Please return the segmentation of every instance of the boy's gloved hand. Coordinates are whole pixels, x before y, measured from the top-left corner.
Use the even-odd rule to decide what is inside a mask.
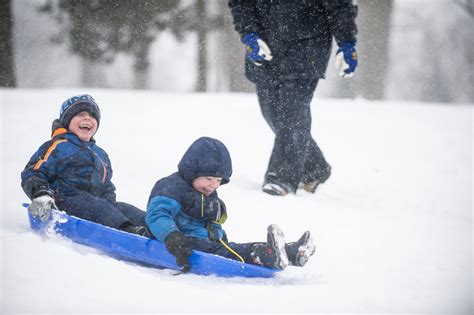
[[[183,268],[182,271],[187,273],[190,269],[189,257],[192,253],[192,249],[189,247],[188,240],[185,235],[180,232],[176,231],[171,233],[167,236],[165,240],[165,244],[167,249],[172,255],[176,257],[176,261],[177,265]]]
[[[34,198],[28,208],[29,212],[34,216],[39,218],[43,221],[47,221],[51,216],[51,212],[52,208],[57,209],[54,200],[52,196],[52,190],[45,190],[43,191],[39,191],[34,195],[38,196]]]
[[[224,242],[228,243],[227,235],[226,234],[224,230],[216,228],[218,227],[211,225],[208,228],[208,235],[209,239],[213,241],[217,241],[217,242],[222,239]]]
[[[242,39],[242,41],[245,45],[247,51],[246,58],[258,66],[261,66],[263,61],[271,61],[273,57],[272,56],[271,51],[267,44],[262,40],[260,38],[258,34],[254,32],[246,35]]]
[[[358,58],[355,43],[351,42],[346,42],[341,45],[337,51],[335,65],[339,75],[345,78],[349,78],[353,76],[353,75],[356,70],[358,63]]]

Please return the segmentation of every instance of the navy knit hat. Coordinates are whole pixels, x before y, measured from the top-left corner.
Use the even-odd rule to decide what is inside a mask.
[[[85,111],[90,113],[96,120],[99,127],[101,115],[99,107],[95,101],[90,95],[85,94],[83,95],[73,96],[64,102],[61,107],[60,112],[59,122],[64,128],[68,128],[69,125],[73,117],[79,113]]]

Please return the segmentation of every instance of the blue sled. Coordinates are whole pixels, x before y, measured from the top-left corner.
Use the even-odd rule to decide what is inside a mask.
[[[63,236],[77,243],[92,247],[120,259],[152,267],[180,270],[175,261],[175,257],[167,251],[163,242],[128,233],[68,215],[60,211],[53,210],[51,219],[45,223],[28,213],[31,229],[43,233],[47,230],[53,229],[55,233]],[[273,277],[280,270],[267,268],[249,264],[194,250],[190,260],[191,268],[189,272],[200,275],[216,275],[222,277],[247,277],[252,278],[256,277],[265,278]]]

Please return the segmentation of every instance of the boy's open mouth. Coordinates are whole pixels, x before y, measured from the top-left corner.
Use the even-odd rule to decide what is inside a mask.
[[[78,127],[82,130],[87,130],[87,131],[91,130],[92,126],[87,124],[82,124]]]

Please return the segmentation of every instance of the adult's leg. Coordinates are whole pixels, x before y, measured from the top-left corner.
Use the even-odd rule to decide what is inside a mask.
[[[275,122],[278,118],[275,109],[279,103],[279,91],[281,84],[275,80],[269,77],[261,80],[256,83],[256,90],[260,108],[263,116],[265,120],[274,133],[278,132],[275,128]]]
[[[288,79],[277,82],[257,84],[257,93],[259,97],[259,102],[264,116],[275,134],[275,141],[266,176],[266,182],[274,182],[288,186],[291,191],[296,191],[297,187],[303,176],[305,163],[311,146],[317,146],[311,136],[311,118],[310,103],[317,83],[317,79],[313,80],[301,79],[296,79],[290,80]],[[318,153],[314,149],[312,154]]]
[[[281,85],[280,83],[268,77],[267,79],[258,81],[256,84],[256,89],[260,107],[263,117],[275,135],[276,135],[278,131],[275,127],[278,119],[277,115],[278,113],[276,109],[280,106],[279,91]],[[264,184],[269,182],[287,185],[278,181],[282,177],[279,171],[283,162],[284,151],[283,151],[281,146],[277,145],[276,139],[275,137],[274,143],[265,175]]]
[[[308,150],[304,167],[304,173],[301,182],[308,183],[313,181],[317,181],[320,183],[324,183],[328,179],[331,174],[331,167],[326,160],[322,152],[313,137],[311,137],[308,147]]]

